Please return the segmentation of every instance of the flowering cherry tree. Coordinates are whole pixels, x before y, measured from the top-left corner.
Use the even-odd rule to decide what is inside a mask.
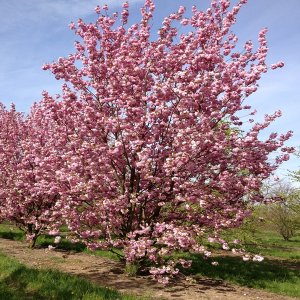
[[[4,106],[0,106],[0,214],[1,220],[9,220],[26,232],[26,237],[30,247],[34,247],[37,238],[45,229],[50,228],[50,224],[55,223],[52,213],[52,210],[59,195],[55,186],[55,171],[52,167],[51,147],[48,146],[51,139],[47,126],[49,115],[45,110],[40,110],[37,104],[33,106],[29,116],[24,119],[24,116],[16,111],[14,105],[10,110],[6,110]]]
[[[177,250],[203,252],[207,257],[211,254],[199,242],[203,236],[222,243],[225,250],[230,246],[218,236],[220,230],[239,226],[248,213],[247,204],[264,200],[259,191],[263,181],[273,173],[282,161],[287,160],[292,149],[282,145],[291,136],[291,132],[280,135],[273,133],[265,140],[259,140],[258,134],[280,115],[280,111],[267,115],[262,123],[256,123],[247,131],[243,131],[243,122],[253,122],[251,116],[256,113],[246,102],[247,98],[257,90],[259,78],[269,70],[284,66],[282,62],[267,67],[266,58],[267,53],[266,28],[259,32],[257,50],[250,40],[246,42],[243,49],[236,50],[238,38],[231,30],[240,9],[247,1],[241,0],[231,8],[228,0],[212,0],[211,7],[202,12],[193,5],[191,17],[185,17],[185,7],[180,7],[178,11],[165,18],[156,35],[150,30],[155,6],[152,0],[146,0],[141,10],[141,20],[139,24],[128,25],[128,3],[124,4],[121,14],[108,15],[108,6],[96,7],[97,19],[95,23],[86,23],[82,20],[69,26],[81,40],[75,43],[75,53],[43,66],[45,70],[51,70],[56,78],[64,81],[61,99],[56,103],[55,116],[52,121],[57,130],[52,132],[57,156],[64,158],[56,169],[56,178],[60,196],[56,206],[57,212],[66,222],[71,232],[91,248],[123,248],[126,262],[151,267],[149,272],[167,282],[168,276],[178,273],[177,264],[188,267],[191,263],[182,259],[178,261],[165,261],[168,255]],[[281,150],[274,162],[268,160],[269,154]],[[241,112],[249,116],[241,120]]]

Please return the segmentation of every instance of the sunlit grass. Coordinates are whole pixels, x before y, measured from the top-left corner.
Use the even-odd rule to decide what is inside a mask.
[[[282,259],[299,260],[300,258],[300,234],[292,238],[288,241],[284,240],[279,234],[274,231],[270,230],[265,230],[261,229],[257,230],[253,236],[252,240],[245,242],[244,248],[248,251],[257,254],[274,258]],[[225,233],[225,237],[229,240],[235,238],[235,233],[238,229],[236,230],[234,229]]]
[[[55,270],[46,269],[44,270],[40,270],[29,268],[6,256],[0,253],[0,299],[10,300],[31,299],[45,300],[52,299],[63,300],[76,299],[91,300],[112,299],[110,300],[122,299],[126,300],[141,299],[135,296],[124,295],[114,290],[106,288],[93,284],[87,280],[78,277],[73,275],[69,275]]]
[[[247,249],[255,253],[260,252],[262,255],[287,259],[300,260],[300,236],[294,237],[287,241],[283,240],[281,236],[271,231],[265,231],[259,232],[257,234],[258,241],[257,245],[247,245]]]

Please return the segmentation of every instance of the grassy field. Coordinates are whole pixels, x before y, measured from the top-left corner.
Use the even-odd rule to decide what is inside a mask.
[[[254,288],[262,289],[279,294],[300,298],[300,236],[295,237],[288,241],[283,240],[277,233],[271,230],[266,230],[260,229],[255,232],[254,236],[250,240],[253,242],[243,245],[247,252],[264,256],[264,261],[257,263],[250,261],[245,262],[239,257],[233,257],[232,255],[215,257],[206,259],[198,255],[189,255],[193,261],[193,267],[191,272],[193,275],[204,276],[212,278],[225,280],[239,285]],[[228,240],[232,240],[235,236],[233,231],[227,235]],[[212,266],[212,261],[218,261],[218,266]],[[219,245],[214,248],[220,248]]]
[[[71,299],[94,300],[108,299],[115,300],[117,299],[128,300],[140,299],[134,296],[123,295],[113,290],[95,285],[84,279],[57,271],[49,270],[38,270],[26,267],[15,260],[8,257],[0,253],[0,299],[11,300],[30,299],[47,300],[52,299],[67,300]]]
[[[80,243],[72,243],[64,237],[59,244],[55,245],[57,249],[61,249],[69,251],[92,253],[99,256],[104,257],[111,259],[118,259],[118,256],[110,251],[92,251],[88,250],[84,244]],[[10,239],[12,240],[21,241],[25,240],[25,236],[23,232],[19,229],[15,227],[8,224],[0,224],[0,238]],[[54,246],[53,242],[55,237],[47,235],[41,235],[37,240],[36,247],[47,248],[49,244]],[[118,253],[118,250],[115,251]]]
[[[193,260],[192,268],[187,275],[191,275],[225,280],[239,285],[244,286],[261,289],[279,294],[300,298],[300,237],[291,238],[291,241],[285,241],[273,231],[261,231],[256,233],[256,243],[251,243],[246,246],[247,251],[265,256],[265,260],[259,263],[251,262],[244,262],[240,257],[226,256],[221,256],[205,259],[201,256],[188,254],[188,258]],[[0,237],[18,240],[25,239],[22,232],[8,225],[0,225]],[[79,251],[90,252],[81,244],[72,244],[64,238],[58,247],[72,251]],[[46,247],[53,242],[53,237],[45,236],[41,236],[38,241],[37,246]],[[97,251],[93,254],[110,258],[117,259],[115,255],[107,251]],[[219,265],[213,266],[211,261],[217,261]],[[84,299],[94,299],[92,298],[81,298]],[[30,272],[39,272],[31,270]],[[102,298],[106,300],[111,298]]]
[[[258,263],[252,262],[243,262],[240,257],[220,256],[210,259],[203,259],[203,257],[196,255],[190,256],[193,260],[192,269],[189,274],[217,279],[221,279],[230,282],[243,286],[254,288],[262,289],[279,294],[292,296],[293,297],[300,297],[300,271],[292,268],[288,265],[283,264],[279,260],[266,259],[262,262]],[[213,261],[217,261],[220,265],[214,266],[210,263]]]
[[[284,240],[277,234],[272,231],[268,230],[269,231],[258,232],[256,233],[257,239],[257,243],[253,245],[246,245],[246,249],[251,252],[256,253],[261,253],[262,255],[284,259],[296,260],[300,261],[300,236],[294,237],[289,241]]]

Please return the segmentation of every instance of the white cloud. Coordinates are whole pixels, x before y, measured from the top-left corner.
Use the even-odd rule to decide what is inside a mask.
[[[123,0],[109,0],[105,1],[93,0],[86,1],[82,0],[27,0],[29,1],[21,0],[0,0],[0,12],[1,16],[0,23],[0,33],[13,30],[14,28],[19,26],[21,30],[22,24],[30,22],[28,23],[40,24],[41,22],[47,22],[63,18],[67,20],[67,22],[88,16],[93,14],[96,5],[103,5],[107,3],[112,10],[124,2]],[[129,0],[130,4],[142,2],[145,0]]]

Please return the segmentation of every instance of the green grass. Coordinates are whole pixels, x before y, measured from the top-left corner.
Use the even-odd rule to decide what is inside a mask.
[[[248,251],[257,254],[259,254],[273,258],[295,260],[300,260],[300,233],[296,236],[292,238],[288,241],[285,241],[279,234],[274,231],[266,229],[261,229],[250,235],[244,242],[244,248]],[[224,233],[225,239],[229,241],[239,237],[240,232],[238,231],[241,229],[232,229]],[[218,248],[221,246],[214,245]]]
[[[12,225],[3,223],[5,224],[0,224],[0,238],[15,240],[19,241],[24,240],[24,235],[23,231],[19,229]]]
[[[291,238],[289,242],[282,239],[279,235],[271,231],[265,231],[263,232],[259,232],[256,234],[258,243],[255,245],[246,245],[247,250],[256,253],[260,252],[263,255],[273,257],[281,258],[283,259],[300,260],[300,238],[299,236]]]
[[[224,256],[204,260],[200,255],[187,255],[189,259],[193,260],[192,268],[188,274],[198,276],[202,276],[225,280],[243,286],[262,289],[279,294],[300,298],[300,240],[299,236],[291,239],[291,241],[284,241],[279,235],[272,231],[260,230],[253,239],[256,243],[249,243],[246,247],[247,251],[257,254],[261,254],[266,257],[264,261],[259,263],[251,262],[245,262],[239,257],[234,257]],[[79,243],[73,244],[64,238],[57,248],[73,251],[85,252],[114,259],[118,259],[116,255],[108,251],[98,251],[92,252],[86,249],[84,245]],[[22,233],[17,230],[9,230],[8,225],[0,225],[0,237],[5,237],[17,240],[22,239]],[[41,236],[38,241],[38,246],[46,247],[53,242],[54,238],[47,236]],[[216,266],[210,265],[212,261],[218,261],[220,265]],[[234,238],[234,231],[226,236],[230,239]]]
[[[190,256],[193,260],[193,266],[190,274],[225,280],[243,286],[254,288],[262,289],[279,294],[300,298],[300,237],[298,236],[293,238],[289,241],[285,241],[280,235],[272,230],[260,230],[255,232],[255,235],[250,238],[251,242],[245,245],[246,251],[255,254],[259,254],[265,257],[264,262],[256,263],[251,261],[245,262],[239,257],[222,256],[208,259],[203,259],[203,257],[195,255]],[[236,239],[235,230],[225,232],[225,236],[228,241]],[[220,264],[216,266],[210,265],[212,261],[216,261]],[[212,244],[211,247],[217,249],[221,249],[217,244]]]
[[[44,270],[40,270],[29,268],[6,256],[0,253],[0,299],[11,300],[36,299],[41,300],[55,299],[59,300],[80,299],[84,300],[117,299],[131,300],[136,299],[141,299],[134,296],[120,294],[120,293],[114,290],[102,287],[91,283],[87,280],[71,275],[66,274],[55,270],[46,269]]]
[[[206,277],[225,280],[239,285],[254,288],[262,289],[279,294],[292,296],[293,297],[300,297],[300,274],[299,270],[291,269],[287,266],[281,264],[276,260],[265,259],[264,261],[259,263],[251,262],[245,262],[239,257],[234,257],[222,256],[214,258],[206,259],[198,255],[188,255],[193,261],[192,268],[189,272],[190,275],[204,276]],[[211,265],[211,261],[216,261],[220,264],[216,266]]]
[[[67,251],[82,252],[95,255],[101,257],[110,258],[108,259],[118,260],[118,255],[117,255],[112,252],[108,250],[100,250],[92,251],[88,249],[87,248],[84,244],[79,242],[77,243],[73,243],[68,240],[65,238],[63,238],[60,243],[55,247],[58,249],[65,250]],[[46,235],[43,235],[38,238],[37,242],[37,246],[45,248],[49,245],[53,245],[54,238],[55,237]],[[117,252],[121,254],[121,252],[115,249],[113,250]]]
[[[58,249],[76,252],[83,252],[94,255],[111,259],[115,260],[119,259],[117,255],[110,251],[100,250],[92,251],[88,249],[84,244],[79,242],[74,244],[65,238],[63,238],[60,243],[55,247]],[[25,236],[23,231],[10,224],[0,224],[0,238],[3,238],[12,240],[21,241],[25,240]],[[37,240],[36,247],[46,248],[50,245],[54,245],[54,237],[47,235],[40,235]],[[121,253],[119,250],[114,249],[116,252]]]

